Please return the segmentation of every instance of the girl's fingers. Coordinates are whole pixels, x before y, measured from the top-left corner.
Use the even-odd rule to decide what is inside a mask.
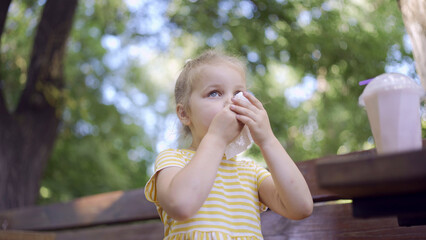
[[[237,120],[244,124],[245,125],[249,126],[249,128],[253,125],[254,121],[250,118],[246,116],[242,115],[237,115]]]
[[[243,92],[243,94],[251,103],[252,104],[257,108],[259,109],[263,109],[263,106],[261,102],[252,94],[248,92]]]
[[[244,108],[249,109],[254,112],[259,109],[257,108],[259,107],[256,107],[249,99],[248,101],[240,99],[234,98],[232,99],[233,105],[240,106]]]
[[[253,118],[255,117],[255,113],[250,109],[246,107],[237,105],[236,104],[232,104],[230,107],[230,109],[239,115],[243,115],[249,117],[249,118]]]

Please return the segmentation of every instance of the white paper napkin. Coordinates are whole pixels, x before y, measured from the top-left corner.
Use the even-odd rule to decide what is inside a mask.
[[[230,159],[234,157],[240,153],[248,149],[251,145],[253,141],[248,126],[244,126],[240,134],[226,147],[225,151],[225,155],[226,159]],[[249,100],[243,96],[242,91],[235,96],[235,97],[246,101],[249,102]]]

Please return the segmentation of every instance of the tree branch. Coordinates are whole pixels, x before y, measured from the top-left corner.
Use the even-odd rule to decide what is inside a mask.
[[[10,4],[12,0],[4,0],[0,1],[0,38],[2,34],[4,29],[5,24],[8,11]]]
[[[58,0],[48,0],[45,5],[37,30],[32,51],[30,64],[28,70],[28,77],[25,88],[21,96],[17,109],[17,113],[30,109],[35,110],[50,108],[56,108],[60,102],[61,94],[58,94],[63,87],[64,83],[63,74],[63,59],[66,47],[66,43],[72,26],[73,17],[77,6],[78,0],[57,1]]]
[[[3,33],[7,15],[10,4],[12,0],[3,0],[1,1],[0,2],[0,40],[1,40],[2,33]],[[3,116],[3,114],[8,114],[8,112],[3,94],[3,88],[2,79],[0,76],[0,116]],[[1,46],[1,42],[0,41],[0,46]]]
[[[402,14],[404,24],[407,32],[410,37],[412,43],[413,51],[413,55],[415,62],[417,73],[421,80],[423,86],[426,90],[426,14],[426,1],[422,0],[398,0],[398,4]]]
[[[1,116],[5,116],[9,114],[6,104],[5,99],[3,95],[3,89],[2,84],[3,86],[3,82],[0,77],[0,119],[1,117]]]

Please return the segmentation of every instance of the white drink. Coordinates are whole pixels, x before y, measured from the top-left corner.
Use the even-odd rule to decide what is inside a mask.
[[[375,142],[378,154],[407,151],[421,149],[422,143],[420,113],[420,99],[423,94],[423,89],[408,77],[401,74],[389,73],[391,74],[383,74],[375,78],[368,84],[360,98],[360,104],[365,106]]]

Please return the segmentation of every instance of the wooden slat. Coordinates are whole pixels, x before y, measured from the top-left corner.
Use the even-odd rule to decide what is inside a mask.
[[[402,195],[362,198],[353,199],[353,215],[356,217],[370,217],[393,216],[407,216],[414,215],[426,217],[426,205],[424,204],[426,201],[426,192],[420,192],[418,193]]]
[[[355,159],[374,156],[377,154],[374,148],[369,150],[359,151],[341,155],[332,155],[306,161],[298,162],[296,164],[301,172],[305,178],[310,190],[311,194],[313,198],[314,202],[319,202],[340,199],[344,197],[334,192],[329,189],[324,188],[320,185],[318,181],[317,170],[317,164],[323,162],[335,161],[342,158],[349,159]]]
[[[43,233],[37,232],[17,231],[9,231],[0,230],[0,240],[55,240],[55,234],[53,233]]]
[[[163,239],[163,224],[159,221],[150,221],[152,222],[131,224],[112,226],[106,226],[87,229],[74,230],[70,231],[62,231],[56,233],[56,240],[156,240]]]
[[[323,159],[317,163],[317,173],[319,185],[344,197],[351,198],[368,196],[368,197],[385,195],[411,193],[415,192],[426,191],[426,148],[416,151],[393,154],[389,155],[359,156],[356,158],[348,158],[344,156],[339,156],[333,159]]]
[[[320,188],[317,181],[316,172],[316,163],[319,159],[314,159],[309,161],[297,162],[296,164],[303,175],[307,183],[314,201],[314,202],[318,202],[332,200],[339,199],[338,195],[328,190]]]
[[[404,227],[399,227],[396,218],[389,217],[385,218],[359,219],[352,216],[352,209],[351,204],[334,204],[328,205],[315,206],[313,214],[309,217],[303,220],[297,221],[289,220],[278,215],[270,211],[263,213],[261,217],[262,221],[262,230],[265,240],[280,240],[284,239],[293,240],[329,239],[350,240],[363,240],[367,239],[382,240],[401,240],[426,239],[426,226]]]
[[[67,228],[83,227],[102,224],[129,222],[134,221],[159,218],[154,205],[146,200],[144,195],[143,188],[126,192],[120,191],[112,192],[85,197],[66,203],[54,204],[50,205],[18,209],[0,212],[0,224],[6,223],[8,229],[33,230],[49,230]]]
[[[352,209],[351,204],[324,204],[315,206],[312,216],[303,220],[297,221],[286,219],[271,211],[266,212],[261,214],[262,227],[262,231],[265,240],[283,240],[281,239],[294,240],[334,239],[347,240],[356,239],[363,240],[367,239],[384,240],[398,240],[425,239],[426,233],[426,226],[406,227],[399,227],[396,218],[387,218],[359,219],[352,217]],[[146,223],[141,223],[124,225],[100,227],[85,229],[57,232],[56,240],[110,240],[114,239],[127,240],[153,240],[162,239],[163,235],[163,226],[161,222],[157,221],[153,221]]]

